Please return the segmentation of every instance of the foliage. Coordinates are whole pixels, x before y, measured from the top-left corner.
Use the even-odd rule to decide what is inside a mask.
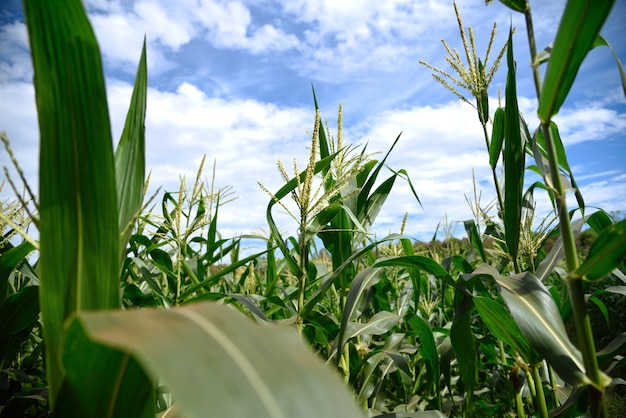
[[[458,239],[446,218],[440,226],[445,239],[420,244],[400,232],[376,241],[369,231],[397,181],[407,181],[418,204],[420,200],[406,171],[387,168],[386,160],[400,138],[399,134],[381,160],[343,138],[341,106],[336,138],[323,121],[315,94],[310,156],[303,171],[295,161],[293,175],[278,163],[285,184],[275,192],[261,186],[270,197],[266,213],[270,235],[224,238],[219,232],[218,215],[233,193],[203,180],[204,158],[192,187],[181,177],[179,191],[164,191],[158,204],[145,203],[144,121],[146,112],[147,62],[144,44],[124,132],[113,151],[99,51],[81,2],[24,2],[30,37],[41,135],[40,197],[2,202],[0,269],[0,417],[21,416],[205,416],[207,411],[222,416],[362,416],[362,411],[373,417],[510,416],[607,416],[606,391],[612,401],[623,381],[626,344],[622,318],[626,292],[624,223],[600,209],[590,214],[576,185],[557,127],[551,120],[572,87],[577,69],[591,47],[609,45],[598,33],[611,5],[592,11],[576,0],[569,1],[551,53],[536,54],[530,5],[524,1],[501,1],[513,10],[525,14],[542,125],[532,132],[518,109],[513,29],[490,70],[486,70],[493,34],[483,63],[477,56],[473,31],[464,27],[457,9],[457,19],[468,64],[444,42],[455,76],[424,63],[448,89],[446,78],[471,92],[473,103],[452,88],[454,94],[475,107],[483,132],[498,198],[494,205],[482,206],[477,190],[469,202],[475,217],[462,222],[468,238]],[[489,113],[488,87],[505,52],[507,65],[505,105]],[[295,237],[281,232],[273,219],[276,207],[286,208],[298,224]],[[556,213],[536,221],[535,190],[544,190]],[[242,257],[240,244],[247,239],[262,240],[266,250]],[[527,186],[524,180],[527,158],[535,160],[527,168],[543,175],[543,181]],[[579,207],[571,212],[564,203],[570,185]],[[26,236],[30,220],[39,228],[40,242]],[[592,328],[611,330],[611,339],[590,333]],[[546,79],[542,84],[538,67],[547,62]],[[563,35],[579,27],[574,38]]]

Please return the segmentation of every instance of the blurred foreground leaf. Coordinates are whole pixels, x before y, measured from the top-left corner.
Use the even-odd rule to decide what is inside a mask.
[[[154,379],[160,379],[172,393],[187,417],[198,418],[207,416],[226,417],[312,417],[362,417],[349,392],[337,375],[312,353],[299,337],[296,329],[272,325],[258,325],[229,307],[212,303],[196,303],[168,310],[149,310],[116,312],[81,313],[71,323],[72,337],[80,341],[82,332],[95,342],[112,347],[137,360]],[[100,365],[111,373],[118,372]]]

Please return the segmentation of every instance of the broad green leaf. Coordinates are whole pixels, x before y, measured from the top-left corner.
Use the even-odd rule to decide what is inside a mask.
[[[626,260],[626,219],[605,228],[600,234],[592,246],[588,256],[573,274],[578,277],[584,277],[589,280],[595,280],[602,279]]]
[[[378,372],[382,366],[381,365],[387,358],[385,352],[380,351],[374,353],[369,356],[362,367],[361,376],[362,385],[357,397],[357,403],[361,404],[365,402],[370,398],[374,391],[376,386],[380,381]]]
[[[440,387],[440,378],[441,376],[439,358],[435,341],[434,336],[429,324],[423,319],[413,314],[407,321],[407,322],[420,339],[418,350],[420,354],[425,361],[427,366],[427,378],[432,382],[434,393],[438,394]],[[439,409],[442,405],[438,405]]]
[[[383,386],[383,382],[388,375],[399,369],[411,377],[411,374],[405,359],[399,352],[404,341],[404,334],[396,334],[391,335],[385,339],[385,343],[382,349],[378,349],[369,355],[360,372],[362,384],[361,388],[356,399],[356,404],[362,404],[370,398],[375,398]]]
[[[137,360],[130,353],[99,344],[89,339],[84,323],[79,319],[73,319],[67,331],[63,356],[66,376],[56,401],[53,417],[60,418],[74,416],[87,418],[130,417],[148,418],[155,416],[155,392],[156,380],[148,376]],[[104,313],[98,313],[94,315],[107,315]],[[108,331],[115,333],[115,328]]]
[[[380,311],[375,314],[365,323],[351,322],[347,324],[344,336],[344,343],[354,337],[361,335],[381,335],[387,332],[400,321],[401,317],[388,311]]]
[[[481,317],[489,329],[496,337],[509,345],[519,352],[526,362],[532,365],[539,363],[542,359],[534,350],[511,315],[501,304],[490,298],[474,296],[474,304]]]
[[[625,97],[626,95],[626,72],[616,52],[612,46],[600,35],[598,35],[593,45],[594,48],[598,46],[607,46],[610,50],[613,55],[617,65]]]
[[[489,148],[489,162],[492,169],[496,168],[500,155],[502,148],[505,132],[505,109],[499,107],[495,112],[493,122],[491,140]]]
[[[13,294],[9,295],[0,308],[0,317],[2,320],[0,323],[0,370],[8,368],[15,359],[24,339],[26,338],[37,323],[39,316],[39,286],[26,286],[18,292]]]
[[[604,210],[600,209],[587,217],[587,223],[596,233],[600,233],[607,227],[613,224],[613,220]]]
[[[144,37],[144,41],[130,104],[122,134],[114,154],[116,181],[116,186],[118,201],[118,209],[121,257],[123,257],[132,231],[132,226],[142,207],[145,178],[145,122],[147,95],[147,75],[146,42]]]
[[[389,258],[381,258],[376,260],[375,267],[398,267],[417,268],[445,281],[448,285],[455,286],[455,282],[448,272],[438,263],[434,260],[430,258],[422,256],[412,255],[414,256],[404,256]]]
[[[379,268],[366,268],[357,274],[350,285],[350,289],[347,295],[345,305],[342,314],[341,324],[333,352],[336,356],[337,365],[340,360],[340,355],[336,354],[342,352],[347,339],[349,324],[359,318],[364,303],[367,290],[379,282],[381,274],[383,270]]]
[[[471,297],[463,293],[457,289],[457,293],[462,300],[456,308],[454,317],[450,333],[450,339],[455,355],[457,359],[461,376],[464,387],[463,389],[470,405],[472,402],[473,394],[478,374],[477,363],[477,356],[475,340],[471,327],[473,303]]]
[[[505,108],[505,133],[503,159],[504,163],[504,215],[505,239],[509,253],[513,259],[517,259],[519,243],[524,174],[525,170],[525,144],[522,143],[520,117],[517,99],[515,62],[513,56],[513,32],[511,28],[507,48],[507,60],[508,68],[505,92],[506,101]]]
[[[538,115],[542,123],[547,123],[559,110],[569,92],[584,59],[592,47],[613,5],[615,0],[592,1],[588,0],[568,0],[556,36],[539,98]]]
[[[73,329],[79,329],[94,342],[115,348],[126,355],[130,355],[156,380],[162,381],[177,401],[185,415],[190,418],[211,416],[222,417],[362,417],[349,392],[335,372],[325,366],[302,341],[295,328],[267,324],[259,325],[229,307],[208,302],[192,304],[167,310],[151,310],[81,313],[72,324]]]
[[[13,271],[21,265],[27,258],[30,253],[35,250],[34,246],[28,241],[24,241],[15,247],[13,247],[10,243],[6,243],[2,249],[3,252],[0,255],[0,289],[3,289],[0,293],[0,306],[2,305],[8,286],[8,282]]]
[[[529,8],[528,0],[500,0],[500,2],[509,8],[515,11],[523,13]]]
[[[64,320],[77,311],[111,309],[120,307],[119,282],[119,230],[110,226],[118,225],[117,198],[111,133],[102,66],[98,45],[81,0],[53,0],[45,2],[26,0],[24,6],[34,72],[34,83],[40,133],[39,186],[40,242],[40,294],[51,405],[53,405],[63,378],[61,355]]]
[[[507,276],[501,276],[494,270],[492,275],[500,286],[502,295],[512,315],[522,331],[538,353],[542,355],[559,375],[563,379],[570,384],[575,385],[589,382],[586,376],[581,354],[569,339],[558,309],[546,287],[532,274],[528,272]]]

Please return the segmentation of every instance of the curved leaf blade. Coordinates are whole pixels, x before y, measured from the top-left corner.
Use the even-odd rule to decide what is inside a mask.
[[[132,232],[132,226],[142,207],[145,181],[145,123],[147,96],[147,73],[146,42],[145,37],[138,67],[130,105],[120,140],[114,154],[116,181],[116,187],[118,199],[118,210],[120,241],[120,249],[123,257],[129,239]]]
[[[339,377],[319,360],[302,341],[295,329],[274,325],[258,325],[231,308],[213,303],[196,303],[168,310],[153,310],[80,313],[75,320],[92,340],[132,354],[151,375],[162,379],[189,418],[205,417],[209,410],[213,416],[297,417],[363,417]]]
[[[546,287],[531,273],[528,272],[509,276],[492,275],[500,286],[502,295],[512,315],[522,331],[533,346],[548,362],[565,381],[573,385],[590,382],[586,376],[581,353],[572,343],[569,339],[558,309]]]
[[[538,115],[543,124],[548,122],[559,110],[569,92],[581,65],[588,52],[592,49],[595,41],[613,5],[615,0],[606,0],[597,2],[586,0],[569,0],[565,8],[554,43],[539,100]]]
[[[579,267],[574,274],[579,277],[584,277],[590,280],[595,280],[602,279],[626,260],[626,219],[605,228],[598,237],[591,248],[588,257]]]

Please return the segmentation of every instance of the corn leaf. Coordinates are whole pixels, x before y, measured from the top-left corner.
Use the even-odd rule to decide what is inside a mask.
[[[576,385],[589,382],[586,376],[581,354],[569,339],[558,309],[546,287],[532,274],[528,272],[509,276],[502,276],[492,269],[492,275],[500,286],[502,295],[513,317],[528,340],[539,354],[544,357],[562,379],[572,385]]]
[[[123,258],[132,230],[132,226],[142,207],[145,178],[145,122],[147,95],[147,75],[146,44],[145,37],[131,100],[130,107],[126,117],[125,125],[119,142],[114,154],[116,181],[117,188],[120,243],[120,251]]]
[[[64,320],[77,311],[116,308],[120,306],[119,295],[119,230],[110,226],[118,224],[116,188],[111,134],[101,59],[97,42],[81,0],[53,0],[44,2],[27,0],[24,5],[34,71],[34,83],[40,133],[39,190],[40,236],[40,297],[47,353],[47,370],[52,405],[63,378],[61,355]]]
[[[511,315],[501,304],[494,300],[486,297],[482,297],[474,296],[474,304],[481,317],[489,329],[496,337],[512,347],[519,353],[527,363],[534,365],[541,361],[541,356],[537,354],[516,323]]]
[[[344,343],[354,337],[361,335],[381,335],[387,332],[400,321],[401,317],[388,311],[379,311],[365,323],[352,322],[348,323],[343,337]]]
[[[8,296],[6,300],[0,301],[0,318],[2,318],[2,322],[0,322],[0,370],[8,369],[16,358],[22,343],[26,340],[37,323],[39,316],[39,286],[27,286],[19,291]]]
[[[500,2],[508,7],[513,10],[519,12],[523,13],[527,10],[529,6],[528,4],[528,0],[500,0]]]
[[[624,69],[623,65],[614,49],[608,42],[608,41],[599,34],[593,45],[593,47],[601,46],[605,46],[609,48],[616,62],[618,69],[622,85],[622,88],[626,98],[626,72]]]
[[[626,260],[626,219],[607,227],[602,231],[592,246],[588,256],[575,272],[575,276],[584,277],[590,280],[595,280],[602,279]]]
[[[302,341],[295,329],[269,324],[259,325],[226,306],[208,302],[187,305],[169,310],[153,310],[80,313],[70,326],[77,334],[83,333],[94,342],[116,348],[120,352],[137,360],[153,379],[160,379],[178,402],[185,415],[190,418],[211,416],[228,417],[357,417],[362,416],[339,377],[319,360]]]
[[[53,418],[61,418],[73,416],[88,418],[129,417],[147,418],[155,416],[155,380],[148,376],[136,359],[127,352],[112,349],[107,346],[98,344],[90,339],[84,331],[83,326],[78,320],[73,320],[69,326],[63,355],[66,376],[56,401]]]
[[[415,315],[413,315],[406,321],[411,328],[416,333],[419,338],[419,342],[418,351],[426,363],[426,377],[431,383],[433,385],[434,393],[438,394],[440,387],[440,376],[441,378],[440,366],[437,348],[432,330],[429,324],[423,319]],[[441,409],[441,404],[437,406]],[[438,397],[438,401],[440,401],[440,397]]]
[[[350,289],[347,295],[342,317],[341,323],[333,352],[334,354],[341,353],[346,342],[349,337],[345,337],[348,333],[348,324],[359,318],[369,288],[370,288],[380,281],[380,276],[383,269],[375,268],[366,268],[357,274],[350,285]],[[340,358],[338,354],[336,360],[338,365]]]
[[[471,405],[475,386],[478,374],[477,364],[478,360],[475,341],[471,327],[473,303],[472,298],[461,291],[457,288],[457,294],[461,301],[456,308],[454,317],[450,333],[450,338],[455,355],[457,359],[463,384],[463,390],[467,398],[467,402]]]
[[[524,174],[524,168],[525,146],[522,142],[519,107],[517,100],[515,62],[513,58],[513,31],[510,29],[507,51],[507,60],[508,68],[505,92],[506,99],[505,110],[505,136],[503,157],[504,161],[504,175],[505,179],[504,192],[504,214],[505,240],[509,253],[514,260],[517,258],[519,243]]]
[[[543,124],[548,122],[559,110],[569,92],[581,65],[588,52],[592,49],[602,27],[613,5],[615,0],[592,1],[588,0],[568,0],[554,42],[539,99],[538,115]]]

